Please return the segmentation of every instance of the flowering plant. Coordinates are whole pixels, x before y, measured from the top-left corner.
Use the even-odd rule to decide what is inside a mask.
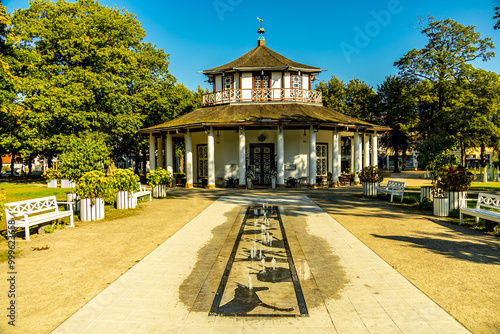
[[[444,166],[438,172],[437,187],[446,191],[467,191],[470,187],[472,183],[473,179],[473,173],[468,170],[464,167]]]
[[[59,171],[54,169],[48,168],[43,172],[42,176],[47,182],[54,179],[58,179],[60,174],[59,175]]]
[[[359,176],[361,182],[368,182],[379,183],[383,181],[383,177],[381,172],[377,166],[366,166],[360,171]]]
[[[172,177],[170,171],[168,171],[160,167],[159,167],[155,170],[149,172],[146,176],[149,185],[154,188],[158,185],[167,185],[172,181]]]

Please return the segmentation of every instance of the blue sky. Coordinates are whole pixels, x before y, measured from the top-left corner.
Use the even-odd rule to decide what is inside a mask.
[[[422,48],[427,41],[416,27],[418,23],[417,17],[431,14],[437,19],[451,18],[465,25],[475,25],[482,38],[491,37],[495,45],[500,49],[500,32],[493,29],[494,6],[500,6],[499,0],[463,1],[434,0],[328,1],[297,1],[205,0],[178,1],[164,0],[100,0],[101,5],[126,9],[137,16],[147,34],[146,41],[154,44],[170,55],[170,72],[190,89],[195,89],[199,85],[207,87],[206,78],[197,72],[224,64],[239,57],[257,45],[258,16],[264,20],[266,46],[292,60],[328,70],[317,76],[321,80],[328,80],[334,75],[346,82],[353,77],[363,80],[375,89],[389,75],[398,74],[393,63],[413,48]],[[473,66],[500,73],[500,50],[495,50],[499,56],[487,62],[477,62]],[[28,8],[28,0],[2,0],[10,14],[15,8]]]

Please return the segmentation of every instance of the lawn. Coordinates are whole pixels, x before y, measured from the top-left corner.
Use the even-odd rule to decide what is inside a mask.
[[[470,188],[471,191],[500,191],[500,182],[486,182],[488,183],[480,182],[473,182]],[[404,188],[407,190],[420,190],[421,187],[417,186],[409,186]]]
[[[51,196],[55,195],[58,201],[66,201],[66,193],[72,191],[72,188],[48,188],[46,184],[36,184],[16,183],[12,183],[2,182],[0,185],[0,191],[6,191],[6,203],[20,201],[24,200],[44,197]]]

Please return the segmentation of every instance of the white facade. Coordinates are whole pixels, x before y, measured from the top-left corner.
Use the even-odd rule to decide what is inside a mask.
[[[188,187],[200,183],[202,179],[208,179],[209,188],[222,183],[222,180],[239,179],[241,185],[247,181],[240,178],[246,173],[240,169],[243,163],[245,169],[250,165],[250,147],[255,144],[270,144],[274,155],[273,160],[277,171],[283,170],[283,179],[279,179],[278,185],[283,186],[286,179],[292,178],[302,182],[301,184],[316,185],[316,177],[326,177],[328,173],[332,173],[334,182],[338,180],[341,171],[340,164],[340,145],[342,136],[351,136],[353,145],[355,141],[352,133],[333,130],[297,129],[283,129],[282,135],[283,145],[283,163],[279,166],[278,142],[280,137],[278,128],[274,129],[249,129],[239,130],[208,130],[176,135],[178,137],[182,136],[186,142],[186,171]],[[359,143],[353,146],[353,165],[356,173],[361,169],[364,161],[373,161],[373,154],[377,144],[377,136],[372,133],[358,136]],[[173,148],[172,144],[166,144],[163,151],[166,157],[158,157],[155,161],[165,161],[167,170],[173,171]],[[321,161],[326,162],[326,169],[320,169],[323,173],[318,174],[318,165]],[[317,156],[316,149],[326,148],[326,156]],[[367,151],[371,156],[364,158]],[[240,147],[240,143],[244,143],[244,148]],[[153,160],[150,165],[156,165]],[[209,164],[213,158],[213,165]],[[316,148],[311,152],[312,147]]]

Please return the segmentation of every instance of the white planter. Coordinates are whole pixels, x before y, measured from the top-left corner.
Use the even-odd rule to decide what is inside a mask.
[[[274,177],[271,178],[271,183],[272,189],[275,189],[276,187],[276,178]]]
[[[445,217],[449,216],[449,198],[447,197],[434,197],[433,204],[433,214],[434,216]]]
[[[81,208],[80,217],[82,221],[93,221],[100,220],[104,218],[104,200],[100,198],[96,198],[92,206],[92,199],[81,199]]]
[[[76,184],[67,179],[62,179],[61,182],[61,188],[72,188],[76,187]]]
[[[129,195],[128,191],[118,191],[117,193],[116,208],[119,209],[128,209],[129,207],[130,202],[129,201]]]
[[[48,184],[48,188],[57,188],[57,179],[53,179],[49,181],[48,180],[47,186]]]
[[[449,199],[449,210],[458,209],[460,208],[460,200],[466,198],[467,194],[467,192],[465,191],[459,191],[461,192],[455,191],[451,191],[453,192],[448,192],[444,194],[447,195]]]
[[[167,197],[167,186],[165,185],[157,185],[152,189],[152,193],[153,197],[158,198],[163,198]]]
[[[137,197],[133,196],[129,196],[128,200],[129,204],[129,208],[136,208],[137,204]]]
[[[364,182],[362,183],[363,189],[363,195],[366,196],[376,196],[377,194],[377,183],[373,182]]]
[[[433,198],[432,193],[431,191],[433,187],[431,186],[422,186],[420,189],[420,198],[421,202],[424,198],[426,198],[432,201]]]
[[[247,189],[252,189],[252,180],[249,178],[248,177],[246,181],[247,185],[246,183],[247,186]]]
[[[81,202],[77,201],[77,195],[74,193],[69,192],[67,193],[66,194],[66,202],[73,202],[73,211],[80,211],[80,203]],[[67,205],[67,210],[69,210],[69,205]]]

